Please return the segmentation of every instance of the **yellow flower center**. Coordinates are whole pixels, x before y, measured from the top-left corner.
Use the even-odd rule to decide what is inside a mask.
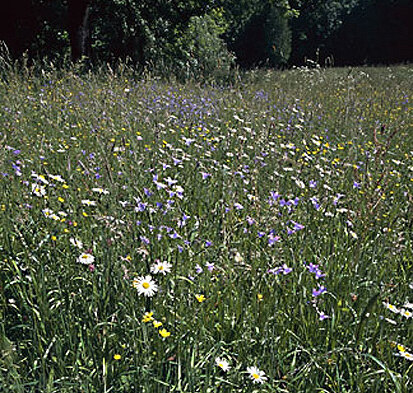
[[[151,285],[147,282],[144,282],[142,285],[144,289],[148,289],[150,286]]]
[[[259,379],[259,375],[255,373],[253,373],[252,376],[254,379]]]

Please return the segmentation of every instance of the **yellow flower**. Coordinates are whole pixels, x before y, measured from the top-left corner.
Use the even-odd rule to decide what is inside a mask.
[[[161,330],[159,330],[159,334],[164,338],[166,338],[170,336],[172,334],[169,332],[164,328]]]
[[[153,322],[153,326],[156,328],[160,327],[162,326],[162,322],[154,320]]]
[[[143,317],[142,322],[146,323],[150,322],[154,320],[153,316],[153,312],[146,312]]]
[[[205,296],[202,294],[199,294],[195,295],[196,298],[199,303],[201,303],[206,300]]]
[[[115,354],[113,358],[115,359],[113,360],[120,360],[121,359],[121,355],[119,354]]]

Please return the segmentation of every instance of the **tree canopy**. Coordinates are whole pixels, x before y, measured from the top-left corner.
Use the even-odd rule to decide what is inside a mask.
[[[308,58],[323,62],[326,58],[333,59],[337,65],[412,61],[413,56],[413,28],[411,22],[413,15],[413,3],[407,0],[176,0],[15,0],[0,14],[0,40],[5,42],[12,56],[18,57],[25,52],[32,58],[71,59],[75,61],[85,55],[91,63],[114,62],[120,59],[130,59],[133,63],[143,66],[161,65],[181,70],[196,70],[202,73],[210,72],[213,63],[222,63],[224,68],[236,63],[245,68],[260,66],[280,67],[303,64]]]

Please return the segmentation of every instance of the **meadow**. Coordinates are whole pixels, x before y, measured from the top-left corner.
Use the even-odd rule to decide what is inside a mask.
[[[263,70],[247,73],[226,84],[179,83],[137,74],[126,67],[89,72],[3,68],[0,77],[0,393],[252,392],[405,393],[413,391],[413,283],[412,230],[413,138],[411,109],[413,69],[410,65],[394,67],[321,69],[300,68],[281,72]]]

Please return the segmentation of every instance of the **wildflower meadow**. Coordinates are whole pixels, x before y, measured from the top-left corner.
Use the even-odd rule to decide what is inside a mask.
[[[286,71],[253,71],[234,78],[231,83],[180,83],[140,74],[124,66],[88,72],[4,68],[0,77],[0,392],[10,393],[295,392],[345,393],[350,392],[407,393],[413,390],[413,280],[412,232],[413,138],[411,109],[413,70],[411,66],[364,68],[299,68]]]

